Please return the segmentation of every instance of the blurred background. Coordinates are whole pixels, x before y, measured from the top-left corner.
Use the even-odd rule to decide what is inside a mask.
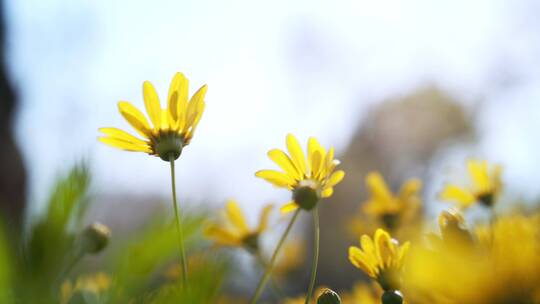
[[[16,94],[3,100],[16,100],[12,112],[10,106],[3,107],[2,194],[6,201],[14,217],[21,215],[24,202],[29,205],[28,217],[39,213],[55,178],[78,160],[88,159],[93,176],[92,195],[95,202],[87,217],[104,222],[117,231],[128,231],[156,209],[169,210],[169,170],[160,159],[137,153],[125,153],[97,143],[98,127],[109,126],[131,129],[117,111],[116,102],[126,99],[142,109],[142,81],[151,80],[163,97],[174,73],[181,70],[190,80],[192,92],[205,83],[209,86],[206,111],[193,141],[180,158],[177,168],[179,198],[190,210],[222,208],[226,199],[236,198],[254,224],[262,205],[271,202],[279,204],[288,200],[290,195],[254,177],[255,170],[274,167],[265,155],[269,148],[284,148],[285,134],[292,132],[305,142],[314,135],[326,146],[334,146],[348,176],[322,210],[322,247],[319,282],[342,289],[358,274],[346,259],[346,248],[357,239],[342,223],[358,210],[366,196],[364,178],[370,170],[380,170],[394,190],[406,179],[414,176],[424,180],[425,213],[434,214],[448,205],[437,202],[436,195],[445,181],[463,177],[464,159],[475,157],[504,165],[505,194],[519,201],[536,201],[540,194],[540,135],[540,3],[534,0],[378,1],[160,1],[143,3],[131,1],[46,1],[4,1],[5,46],[4,53],[7,79]],[[308,279],[308,270],[299,270],[290,292],[302,290]],[[310,241],[309,221],[304,221],[306,228],[298,227],[296,237]],[[252,290],[247,281],[238,290]],[[269,248],[273,248],[271,240],[279,235],[269,235]],[[275,213],[273,223],[284,220]],[[18,151],[9,144],[12,135]],[[245,266],[246,277],[253,276]]]

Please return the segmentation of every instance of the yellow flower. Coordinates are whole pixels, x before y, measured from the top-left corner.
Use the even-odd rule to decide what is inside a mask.
[[[272,272],[273,277],[280,280],[285,278],[287,274],[299,268],[304,260],[305,255],[305,248],[303,242],[297,241],[296,240],[285,243]]]
[[[394,195],[389,189],[381,174],[377,172],[372,172],[367,175],[365,183],[370,193],[370,197],[363,205],[363,211],[369,215],[380,219],[388,229],[393,230],[399,226],[401,222],[409,217],[414,216],[421,204],[421,200],[419,195],[422,185],[421,181],[417,179],[409,179],[403,184],[398,194]]]
[[[295,210],[299,207],[306,210],[311,210],[323,198],[330,197],[333,193],[333,187],[341,181],[345,174],[342,170],[334,171],[340,161],[334,159],[334,149],[330,148],[327,152],[314,137],[309,138],[308,147],[307,160],[298,141],[292,134],[287,134],[286,143],[289,155],[279,149],[273,149],[268,152],[269,158],[275,162],[284,172],[273,170],[261,170],[256,172],[256,176],[262,178],[277,187],[284,188],[291,190],[293,194],[293,199],[279,209],[284,213]]]
[[[143,152],[157,156],[166,161],[177,159],[180,155],[184,146],[190,143],[205,107],[204,99],[207,89],[206,85],[202,86],[191,98],[188,103],[188,79],[181,73],[176,73],[170,85],[166,109],[161,108],[159,99],[156,90],[148,80],[143,83],[143,94],[145,106],[152,125],[152,127],[144,115],[130,103],[125,101],[120,101],[118,105],[120,113],[128,122],[144,139],[140,139],[120,129],[110,127],[98,129],[106,136],[99,137],[100,141],[108,145],[125,150]]]
[[[464,243],[459,240],[455,242],[451,239],[445,239],[445,246],[450,241],[450,246],[425,248],[416,245],[408,254],[404,276],[404,287],[419,294],[428,295],[435,299],[443,298],[444,302],[438,300],[430,303],[453,303],[457,304],[466,303],[484,304],[503,303],[540,303],[540,238],[540,222],[538,217],[518,216],[499,216],[494,222],[476,229],[471,233],[474,237],[473,242]]]
[[[213,224],[206,227],[205,232],[206,237],[214,241],[218,244],[224,246],[243,247],[251,251],[258,251],[258,241],[259,235],[267,229],[269,215],[272,209],[272,205],[266,205],[263,209],[261,213],[258,227],[254,229],[250,229],[244,215],[236,201],[232,200],[229,200],[226,205],[225,215],[228,222],[223,225]]]
[[[400,246],[396,240],[392,239],[390,235],[385,231],[381,229],[377,229],[373,240],[367,235],[363,235],[360,239],[361,248],[354,246],[349,247],[349,259],[352,264],[366,273],[370,277],[378,281],[381,286],[384,290],[399,290],[401,281],[400,274],[403,263],[403,259],[409,248],[411,243],[407,242]]]
[[[502,187],[501,175],[502,169],[500,165],[496,165],[489,169],[487,161],[470,160],[467,162],[468,172],[472,183],[467,187],[461,187],[454,184],[447,184],[439,196],[442,200],[455,202],[460,208],[467,208],[477,201],[488,207],[492,207]]]

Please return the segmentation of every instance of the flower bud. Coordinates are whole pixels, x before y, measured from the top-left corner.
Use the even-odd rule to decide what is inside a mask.
[[[397,291],[391,290],[393,291],[385,291],[382,296],[382,304],[403,304],[403,298],[399,292]]]
[[[314,208],[317,204],[321,198],[320,193],[317,189],[316,183],[310,180],[302,180],[297,187],[293,190],[293,199],[297,205],[301,208],[308,211]]]
[[[90,225],[82,232],[81,239],[81,248],[82,252],[87,253],[94,254],[99,252],[105,248],[108,244],[111,234],[110,229],[106,226],[97,222]]]
[[[317,304],[341,304],[341,300],[338,294],[330,289],[325,289],[318,298],[317,300]]]

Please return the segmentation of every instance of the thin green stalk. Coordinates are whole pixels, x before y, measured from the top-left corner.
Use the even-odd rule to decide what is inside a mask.
[[[180,221],[179,212],[179,208],[176,197],[176,187],[175,176],[174,155],[171,154],[169,158],[170,164],[171,173],[172,193],[173,202],[177,232],[178,236],[179,249],[181,266],[182,270],[181,275],[182,273],[182,286],[185,288],[188,282],[188,274],[186,257],[185,253],[183,237],[182,228]]]
[[[315,284],[317,273],[318,260],[319,256],[319,251],[320,231],[319,224],[318,207],[313,208],[313,217],[314,239],[314,245],[313,250],[314,254],[312,262],[312,268],[311,277],[307,294],[305,304],[309,304],[312,296],[313,291]]]
[[[272,290],[276,293],[276,299],[277,297],[279,301],[280,300],[285,297],[285,296],[284,292],[283,292],[273,276],[270,276],[270,282]],[[255,254],[258,261],[261,267],[265,270],[267,269],[268,265],[264,258],[260,252],[261,251],[257,251]]]
[[[269,263],[268,262],[267,268],[263,276],[259,282],[257,287],[255,293],[250,302],[251,304],[255,304],[261,295],[265,285],[269,278],[271,273],[272,268],[274,264],[278,254],[283,244],[291,229],[299,214],[301,209],[299,207],[295,212],[279,241]]]

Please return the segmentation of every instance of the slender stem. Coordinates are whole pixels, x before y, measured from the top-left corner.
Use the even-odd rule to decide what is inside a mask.
[[[285,295],[276,281],[273,275],[272,277],[271,275],[270,280],[271,287],[276,294],[276,297],[280,300],[285,297]],[[263,270],[267,270],[268,264],[265,260],[259,250],[255,254],[258,261]]]
[[[313,291],[315,284],[317,274],[317,270],[319,254],[319,247],[320,231],[319,224],[318,207],[313,208],[313,217],[314,239],[313,254],[314,254],[312,262],[312,268],[311,277],[307,294],[305,304],[309,304],[312,296]]]
[[[182,277],[182,286],[186,288],[188,280],[188,275],[187,264],[184,246],[183,235],[182,230],[182,226],[180,222],[179,209],[176,196],[175,168],[174,164],[175,158],[174,160],[174,155],[171,154],[169,158],[170,164],[171,173],[172,193],[173,202],[175,217],[176,226],[177,230],[179,247],[180,259],[182,271],[181,273]]]
[[[65,279],[71,272],[77,264],[84,256],[85,255],[84,252],[80,252],[79,250],[73,257],[67,266],[68,267],[65,267],[58,278],[58,282],[61,283],[61,281]]]
[[[270,261],[267,265],[266,270],[263,276],[259,282],[257,287],[255,293],[250,302],[251,304],[255,304],[261,295],[265,285],[269,278],[271,273],[272,268],[274,264],[278,254],[283,244],[291,229],[299,214],[301,209],[299,207],[295,212],[288,225],[286,229],[280,239],[272,256]]]

